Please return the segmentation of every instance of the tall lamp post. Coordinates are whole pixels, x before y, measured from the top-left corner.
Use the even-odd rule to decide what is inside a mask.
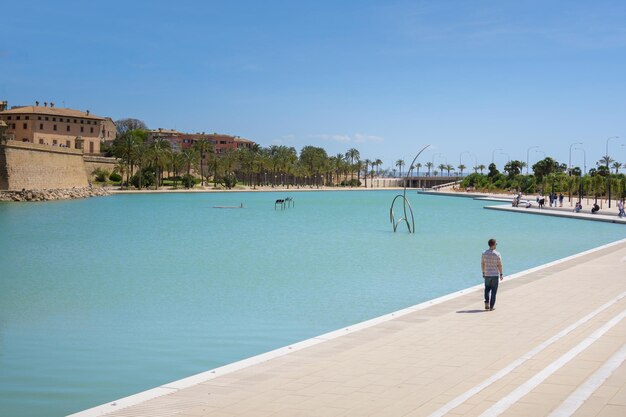
[[[527,159],[526,163],[527,171],[527,176],[529,173],[529,154],[530,150],[534,149],[538,149],[540,147],[538,146],[532,146],[527,149]]]
[[[607,138],[606,143],[606,156],[605,154],[606,161],[606,166],[608,171],[607,180],[608,202],[608,207],[611,208],[611,197],[610,176],[609,159],[610,161],[608,148],[609,142],[610,140],[619,138],[619,136],[614,136],[612,137]]]
[[[503,151],[503,149],[501,148],[497,148],[499,149],[494,149],[492,152],[492,156],[491,161],[492,165],[494,162],[494,158],[496,150],[497,151]]]
[[[464,151],[460,153],[459,160],[459,166],[462,165],[462,158],[463,154],[466,154],[471,155],[471,152],[467,151]]]
[[[571,163],[571,155],[572,147],[575,145],[582,145],[582,142],[577,142],[579,143],[572,143],[569,148],[569,155],[568,172],[568,176],[571,176],[571,172],[572,168]]]
[[[583,152],[583,175],[587,174],[586,173],[586,153],[585,149],[581,148],[574,148],[574,150],[579,150]]]

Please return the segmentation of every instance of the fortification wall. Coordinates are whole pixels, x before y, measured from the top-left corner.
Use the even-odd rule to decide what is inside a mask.
[[[92,178],[92,173],[95,169],[100,168],[112,173],[114,169],[117,162],[117,158],[107,157],[89,156],[85,155],[84,158],[86,174],[88,178]]]
[[[82,150],[8,140],[5,144],[0,145],[0,190],[8,190],[13,191],[25,189],[30,190],[65,189],[88,187],[88,181]]]

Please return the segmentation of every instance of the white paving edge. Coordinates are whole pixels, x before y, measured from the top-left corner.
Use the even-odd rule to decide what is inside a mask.
[[[483,289],[483,283],[461,290],[390,313],[343,328],[264,353],[257,355],[175,381],[129,396],[72,414],[66,417],[98,417],[125,408],[208,381],[217,377],[243,369],[290,353],[380,324],[394,319],[459,297]],[[625,238],[532,268],[507,276],[506,281],[517,279],[532,273],[626,242]]]

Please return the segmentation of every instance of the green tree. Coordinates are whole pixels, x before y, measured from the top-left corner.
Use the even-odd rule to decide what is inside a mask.
[[[614,169],[615,169],[615,174],[617,174],[619,173],[619,169],[622,167],[622,163],[616,162],[612,162],[614,163],[610,166]]]
[[[208,139],[204,138],[194,142],[192,146],[199,155],[199,162],[201,178],[201,182],[202,186],[205,186],[205,172],[204,168],[209,164],[208,156],[214,152],[214,147]]]
[[[461,176],[463,176],[463,172],[466,168],[467,167],[463,164],[460,164],[457,168],[459,169],[460,175]]]
[[[402,177],[402,167],[405,166],[405,163],[403,159],[400,159],[396,161],[395,166],[398,167],[399,171],[399,176]]]
[[[522,169],[525,165],[526,164],[521,161],[517,160],[511,160],[505,165],[504,170],[508,174],[509,178],[512,178],[516,176],[521,174],[522,170]]]
[[[181,154],[181,158],[186,169],[186,175],[191,177],[191,171],[193,167],[197,164],[199,156],[197,151],[192,148],[187,148],[182,150]]]
[[[434,166],[435,165],[431,162],[429,161],[424,165],[426,166],[428,171],[427,172],[427,176],[430,176],[431,170]]]
[[[157,138],[152,141],[149,147],[154,169],[155,169],[156,178],[155,184],[157,191],[159,186],[162,182],[162,171],[169,154],[171,147],[170,142],[165,139],[161,138]]]
[[[543,177],[552,174],[552,173],[565,172],[567,168],[566,164],[561,164],[555,160],[550,157],[546,157],[545,159],[539,161],[532,166],[533,171],[535,176],[541,181]]]
[[[357,170],[356,163],[360,158],[360,154],[358,150],[354,148],[352,148],[347,150],[345,156],[347,160],[350,164],[351,175],[351,179],[354,179],[354,171]]]
[[[489,172],[488,172],[487,176],[492,179],[498,175],[499,173],[495,164],[494,163],[490,163],[488,167]],[[481,171],[482,173],[482,170]]]

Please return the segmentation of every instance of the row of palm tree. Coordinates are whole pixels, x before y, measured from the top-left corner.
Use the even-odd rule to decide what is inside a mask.
[[[126,132],[114,141],[112,153],[120,160],[114,170],[125,178],[124,183],[129,184],[134,175],[141,175],[144,168],[150,168],[155,174],[155,188],[162,186],[165,177],[179,177],[183,172],[190,176],[199,176],[203,186],[211,182],[218,184],[228,177],[233,177],[247,185],[256,186],[261,184],[294,186],[307,185],[334,185],[356,179],[355,185],[361,180],[361,174],[365,180],[380,174],[380,168],[383,163],[381,159],[369,159],[361,160],[359,151],[354,148],[348,149],[345,154],[328,155],[322,147],[306,146],[298,153],[295,148],[279,145],[264,147],[255,144],[252,148],[229,149],[217,155],[211,143],[204,139],[195,141],[192,146],[181,150],[172,149],[170,142],[163,138],[148,139],[145,131],[138,129]],[[140,188],[142,182],[139,176]]]

